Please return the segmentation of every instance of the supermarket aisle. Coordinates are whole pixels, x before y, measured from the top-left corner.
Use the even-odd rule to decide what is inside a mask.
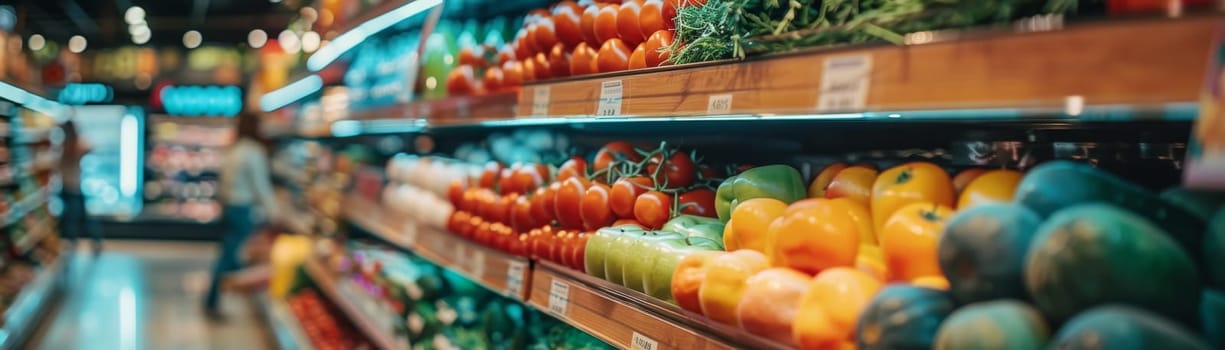
[[[259,315],[245,298],[235,296],[226,299],[222,306],[228,318],[223,322],[209,322],[201,311],[201,298],[207,286],[208,270],[215,251],[215,244],[200,243],[108,241],[104,252],[95,260],[84,248],[77,256],[68,289],[59,307],[50,314],[39,331],[32,336],[27,348],[64,350],[86,349],[264,349],[270,346],[270,339]]]

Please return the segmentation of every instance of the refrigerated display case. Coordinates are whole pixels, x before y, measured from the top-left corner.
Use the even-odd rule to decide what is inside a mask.
[[[1092,341],[1126,345],[1160,328],[1164,343],[1203,349],[1223,347],[1221,258],[1225,256],[1225,191],[1182,186],[1188,143],[1205,79],[1220,56],[1222,15],[1195,2],[1164,16],[1115,17],[1126,4],[1076,1],[1014,3],[1010,11],[977,3],[905,7],[876,2],[780,4],[713,0],[677,8],[675,44],[658,45],[663,65],[634,65],[638,40],[649,42],[656,32],[599,23],[661,3],[652,1],[616,4],[560,2],[533,12],[498,13],[523,20],[510,27],[519,33],[493,45],[424,44],[421,100],[384,107],[352,106],[352,119],[332,122],[332,135],[301,135],[332,149],[363,147],[376,155],[338,201],[312,204],[341,208],[340,219],[360,228],[338,238],[349,242],[367,239],[444,267],[529,309],[540,310],[616,348],[719,349],[865,348],[990,348],[1001,345],[1057,347]],[[376,316],[339,312],[355,323],[378,322]],[[579,25],[568,39],[558,21],[576,18]],[[494,16],[448,17],[449,3],[440,21],[488,20]],[[592,38],[581,25],[588,10],[596,14]],[[454,34],[442,24],[426,37]],[[1111,332],[1112,324],[1124,324],[1137,332]],[[381,270],[408,265],[383,262]],[[556,61],[570,67],[553,72]]]
[[[216,198],[221,155],[224,148],[234,141],[233,119],[226,117],[174,117],[154,114],[149,121],[149,135],[143,196],[145,209],[141,215],[145,218],[207,223],[216,221],[220,214],[220,205]]]
[[[142,210],[143,202],[142,193],[145,157],[144,153],[145,117],[142,109],[138,107],[112,105],[74,106],[73,120],[82,136],[92,149],[81,159],[81,190],[87,199],[86,207],[90,214],[97,216],[110,217],[120,220],[137,216]]]

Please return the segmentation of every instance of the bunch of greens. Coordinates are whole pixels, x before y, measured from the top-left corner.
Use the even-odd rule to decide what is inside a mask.
[[[906,33],[1004,22],[1038,14],[1058,14],[1075,12],[1081,3],[1102,0],[709,0],[703,5],[681,5],[675,18],[677,30],[671,58],[673,63],[680,64],[725,59],[743,59],[748,54],[784,51],[800,47],[871,42],[902,43]]]

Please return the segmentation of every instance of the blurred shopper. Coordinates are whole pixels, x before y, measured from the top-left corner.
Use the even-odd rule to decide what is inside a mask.
[[[60,195],[63,206],[63,211],[59,219],[59,226],[63,236],[74,242],[83,235],[88,235],[91,240],[94,254],[98,253],[102,248],[101,237],[101,231],[96,222],[91,219],[86,209],[86,199],[81,189],[81,159],[92,150],[92,146],[80,135],[73,121],[69,120],[60,126],[64,136],[59,167],[62,183]]]
[[[211,282],[205,301],[205,309],[211,316],[220,316],[218,307],[220,296],[220,284],[224,276],[241,268],[240,254],[242,245],[257,229],[261,217],[274,218],[279,214],[271,182],[267,149],[260,133],[260,120],[258,115],[243,112],[237,119],[237,135],[235,143],[224,152],[221,165],[219,193],[223,207],[222,218],[225,231],[221,240],[220,251],[212,272]]]

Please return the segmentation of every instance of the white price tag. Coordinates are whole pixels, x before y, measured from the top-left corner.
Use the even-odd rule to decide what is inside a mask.
[[[601,88],[600,97],[597,104],[596,115],[601,116],[616,116],[621,114],[623,90],[622,81],[617,80],[613,81],[606,81],[601,83]]]
[[[725,114],[730,113],[733,95],[729,94],[721,94],[717,95],[711,95],[708,101],[707,114]]]
[[[550,95],[550,86],[537,86],[533,88],[533,99],[531,113],[532,116],[544,116],[548,115],[548,110]]]
[[[554,279],[551,283],[548,305],[549,311],[559,316],[565,316],[568,305],[569,286],[567,283]]]
[[[485,271],[485,254],[481,251],[473,248],[471,258],[469,261],[469,269],[475,278],[483,278]]]
[[[637,332],[633,332],[629,350],[658,350],[658,342]]]
[[[526,263],[521,261],[513,260],[509,262],[507,272],[507,281],[506,294],[513,296],[521,296],[523,289],[524,275],[526,268]]]
[[[838,111],[861,110],[865,108],[871,78],[872,66],[872,60],[871,55],[861,55],[832,57],[825,60],[817,107],[818,111]]]

